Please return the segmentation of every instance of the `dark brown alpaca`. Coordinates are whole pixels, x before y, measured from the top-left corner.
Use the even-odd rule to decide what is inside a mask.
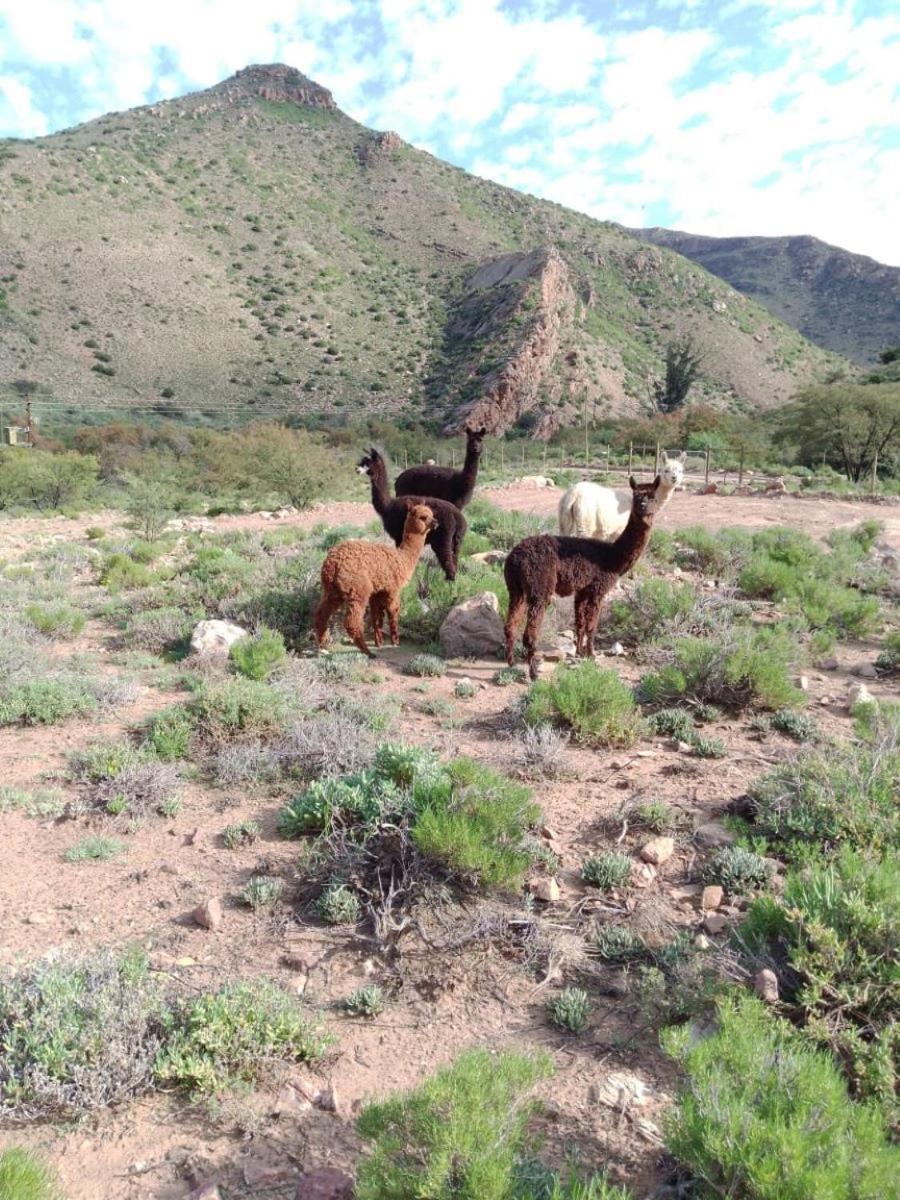
[[[589,538],[540,535],[525,539],[515,546],[506,559],[504,570],[509,596],[509,605],[505,628],[507,661],[512,666],[517,629],[527,605],[527,616],[523,644],[531,679],[537,678],[539,661],[536,652],[545,611],[554,595],[575,596],[576,651],[579,657],[590,657],[602,603],[619,578],[633,566],[646,547],[654,517],[660,506],[659,493],[662,479],[658,475],[652,484],[638,484],[631,477],[632,507],[627,526],[615,542],[605,543]]]
[[[400,474],[395,483],[396,496],[408,495],[432,497],[448,501],[460,510],[471,500],[475,487],[483,440],[486,433],[485,427],[477,430],[470,429],[466,431],[467,441],[466,457],[461,471],[433,465],[411,467]]]
[[[405,495],[395,498],[391,497],[386,464],[382,456],[373,446],[360,461],[356,470],[370,477],[372,504],[381,518],[384,529],[397,546],[401,545],[407,513],[415,504],[423,504],[431,508],[438,525],[427,534],[426,544],[431,546],[448,580],[454,582],[457,572],[459,548],[467,529],[467,522],[459,509],[447,501],[430,497]]]

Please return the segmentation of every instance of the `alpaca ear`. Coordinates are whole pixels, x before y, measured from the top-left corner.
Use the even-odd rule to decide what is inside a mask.
[[[685,449],[679,454],[678,459],[683,465],[686,461],[686,455],[687,453]]]
[[[637,485],[636,481],[633,475],[629,477],[629,483],[632,490],[636,489]]]
[[[654,480],[653,485],[654,491],[658,489],[661,485],[662,481],[661,475],[657,475]]]

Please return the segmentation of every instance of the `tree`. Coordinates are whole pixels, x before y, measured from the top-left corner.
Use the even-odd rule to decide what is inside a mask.
[[[779,439],[797,446],[800,460],[811,466],[823,456],[840,464],[848,479],[857,482],[871,471],[876,459],[883,462],[900,454],[900,383],[880,383],[876,384],[825,384],[807,388],[778,414]]]
[[[692,335],[688,333],[670,342],[666,352],[666,372],[664,381],[657,382],[655,389],[656,404],[660,412],[667,413],[675,412],[685,404],[689,391],[696,379],[703,361],[703,355],[694,342]]]
[[[879,353],[878,357],[878,361],[882,364],[886,365],[894,362],[900,360],[900,346],[894,346],[886,349]]]

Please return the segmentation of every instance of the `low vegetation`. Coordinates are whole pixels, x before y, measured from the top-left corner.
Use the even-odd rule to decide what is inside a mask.
[[[599,667],[591,661],[584,661],[573,667],[561,663],[549,680],[540,680],[532,685],[526,704],[525,719],[529,725],[557,721],[570,728],[575,739],[586,744],[613,747],[630,747],[641,736],[644,726],[630,689],[622,682],[617,672]]]

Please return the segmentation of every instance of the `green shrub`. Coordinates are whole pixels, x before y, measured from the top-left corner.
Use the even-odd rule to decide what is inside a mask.
[[[668,736],[681,741],[688,741],[696,732],[694,721],[689,712],[683,708],[663,708],[652,714],[649,718],[648,723],[650,731],[655,734]]]
[[[106,535],[106,531],[102,527],[93,526],[86,528],[85,535],[89,541],[93,541],[102,540]]]
[[[551,1060],[545,1055],[522,1055],[511,1052],[492,1053],[484,1049],[471,1049],[412,1091],[366,1107],[357,1122],[361,1135],[373,1143],[371,1155],[360,1163],[356,1194],[359,1200],[406,1200],[413,1196],[442,1200],[509,1200],[516,1159],[525,1146],[527,1124],[535,1107],[529,1096],[533,1087],[552,1073]]]
[[[690,584],[676,584],[657,577],[650,577],[641,581],[629,598],[613,598],[610,604],[609,627],[610,635],[641,644],[658,637],[673,623],[685,623],[695,616],[698,606],[697,590]]]
[[[233,850],[256,842],[261,834],[261,828],[256,821],[250,819],[228,825],[223,832],[223,840],[226,847]]]
[[[250,1083],[259,1079],[267,1068],[282,1062],[304,1062],[320,1057],[332,1040],[323,1030],[317,1017],[309,1017],[298,1001],[267,980],[241,981],[175,1006],[165,1017],[166,1040],[156,1065],[157,1079],[193,1094],[211,1094],[225,1090],[240,1082]]]
[[[340,882],[332,882],[321,894],[316,903],[316,908],[321,918],[329,925],[342,925],[357,924],[361,915],[361,906],[355,891]]]
[[[658,652],[659,668],[639,681],[638,696],[643,702],[661,706],[687,699],[735,708],[754,703],[765,708],[776,708],[803,701],[803,695],[790,681],[790,673],[800,649],[788,631],[780,626],[757,629],[736,627],[721,637],[689,637],[676,639]]]
[[[667,1148],[692,1173],[702,1197],[739,1196],[752,1200],[873,1200],[896,1194],[900,1155],[888,1142],[877,1111],[851,1102],[832,1056],[809,1049],[800,1035],[786,1022],[774,1017],[755,997],[746,996],[719,1003],[717,1033],[697,1040],[688,1026],[666,1030],[663,1046],[679,1062],[686,1076],[675,1108],[666,1121]]]
[[[256,911],[273,905],[280,899],[284,889],[284,882],[281,878],[265,875],[259,875],[252,877],[242,891],[240,897],[243,903]]]
[[[86,681],[77,676],[59,675],[50,678],[25,682],[7,689],[0,688],[0,726],[20,723],[26,725],[52,725],[74,716],[85,716],[95,711],[98,706],[96,694]]]
[[[506,666],[499,669],[495,674],[493,678],[494,684],[500,687],[505,687],[515,683],[528,683],[528,674],[525,668],[518,666]]]
[[[476,693],[476,688],[473,682],[469,679],[464,678],[457,681],[454,687],[454,694],[457,698],[466,699],[472,699]]]
[[[129,617],[125,626],[124,639],[128,647],[147,651],[154,654],[160,654],[187,640],[192,628],[194,621],[179,608],[170,606],[149,609],[136,613]]]
[[[606,924],[599,927],[591,942],[591,950],[598,958],[611,963],[625,963],[642,957],[647,953],[644,941],[626,925],[618,924]]]
[[[673,534],[659,527],[653,527],[650,540],[646,553],[648,560],[658,566],[667,566],[674,561],[676,554],[676,543]]]
[[[127,742],[98,743],[72,756],[70,772],[74,780],[84,785],[87,802],[113,816],[125,815],[140,820],[153,814],[172,816],[177,812],[181,779],[178,768],[150,757],[145,749],[137,749]]]
[[[262,737],[270,736],[284,730],[290,714],[290,706],[285,695],[264,682],[238,677],[203,683],[186,707],[200,738],[209,743],[216,744],[237,738]]]
[[[443,659],[431,654],[419,654],[410,659],[404,669],[405,674],[421,677],[439,677],[446,674],[446,664]]]
[[[627,747],[633,745],[643,732],[643,725],[630,690],[613,670],[599,668],[594,662],[586,660],[571,668],[564,664],[558,666],[549,680],[539,680],[532,685],[526,702],[525,719],[530,726],[557,719],[571,727],[576,739],[587,744],[615,747]]]
[[[752,890],[765,887],[771,877],[772,871],[770,864],[759,855],[739,845],[720,848],[705,865],[702,872],[704,881],[711,884],[719,884],[731,895],[740,895]]]
[[[191,715],[184,705],[176,705],[155,715],[148,726],[143,744],[162,762],[173,762],[187,757],[194,731],[194,725]]]
[[[716,759],[726,757],[727,749],[724,743],[720,739],[707,737],[695,732],[689,737],[689,743],[696,757]]]
[[[894,631],[885,637],[884,644],[875,663],[877,669],[885,674],[894,675],[900,673],[900,631]]]
[[[5,1200],[55,1200],[60,1196],[54,1172],[34,1152],[18,1147],[10,1147],[0,1153],[0,1199]]]
[[[642,828],[647,828],[657,833],[662,833],[674,826],[675,822],[675,815],[671,807],[664,800],[650,800],[637,803],[631,810],[629,815],[633,824]]]
[[[348,996],[344,1002],[344,1008],[352,1016],[376,1017],[382,1013],[387,1005],[384,990],[377,985],[369,985],[359,989]]]
[[[158,575],[144,564],[137,562],[126,554],[117,552],[110,555],[105,561],[101,569],[100,582],[111,593],[115,595],[124,590],[148,587],[157,581]]]
[[[63,639],[73,638],[82,632],[86,622],[85,615],[77,609],[63,602],[51,605],[33,604],[26,607],[25,616],[38,631],[52,637]]]
[[[590,1008],[587,993],[582,988],[568,987],[548,1002],[548,1014],[552,1023],[563,1030],[576,1034],[582,1033],[586,1027]]]
[[[611,852],[602,852],[601,854],[584,859],[581,869],[581,877],[585,883],[606,891],[622,888],[631,880],[632,861],[628,855]]]
[[[252,680],[260,681],[266,678],[283,660],[286,654],[284,640],[280,633],[264,628],[252,637],[244,637],[232,644],[229,653],[231,661],[240,674]]]
[[[293,799],[279,814],[278,827],[281,837],[294,838],[310,833],[329,831],[337,826],[373,826],[388,814],[401,811],[402,801],[397,785],[377,767],[341,777],[316,780],[302,793]]]
[[[524,538],[540,533],[543,527],[542,520],[534,515],[513,510],[505,510],[478,496],[465,509],[470,532],[486,538],[489,544],[488,548],[509,551]]]
[[[111,859],[126,849],[124,843],[115,839],[101,836],[91,836],[71,846],[65,853],[64,857],[67,862],[100,861]]]
[[[674,559],[679,565],[698,568],[702,573],[725,579],[733,578],[751,552],[752,539],[746,530],[727,528],[712,532],[700,525],[677,530],[673,536],[679,547]]]
[[[814,717],[791,709],[779,709],[771,716],[771,727],[798,742],[815,740],[819,734],[819,726]]]

